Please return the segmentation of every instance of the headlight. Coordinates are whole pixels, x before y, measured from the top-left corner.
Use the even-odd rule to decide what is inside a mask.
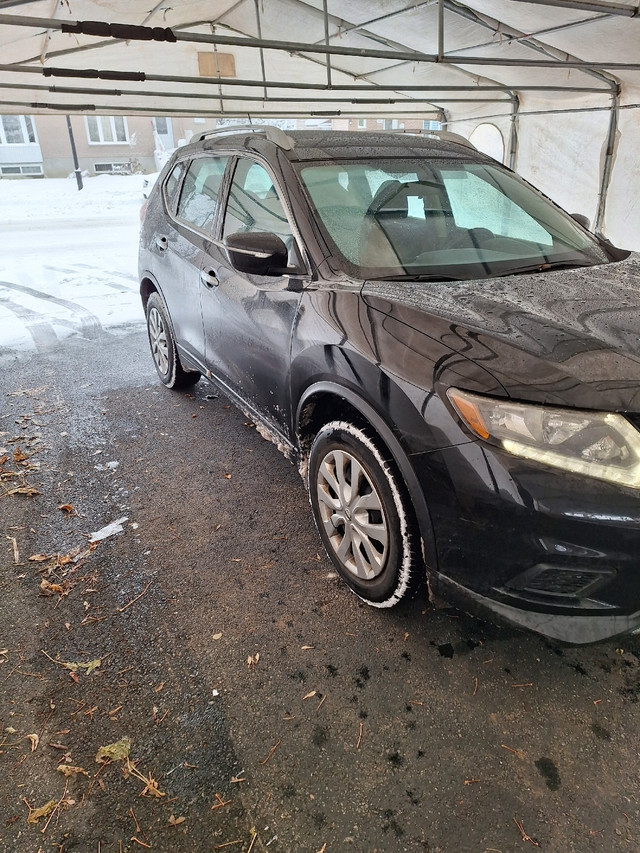
[[[595,413],[566,409],[557,409],[533,404],[529,405],[483,397],[453,388],[447,391],[447,396],[460,416],[470,429],[481,438],[499,443],[506,451],[517,456],[610,482],[640,489],[640,433],[621,415],[610,413]]]

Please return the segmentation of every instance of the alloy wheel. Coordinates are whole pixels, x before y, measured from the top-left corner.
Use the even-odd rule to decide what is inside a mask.
[[[389,533],[381,498],[372,480],[358,459],[343,449],[332,449],[324,457],[319,467],[316,480],[319,510],[324,530],[339,561],[350,573],[363,580],[371,580],[380,575],[385,566],[389,543]]]
[[[169,351],[167,337],[163,319],[159,311],[154,306],[149,310],[148,321],[148,326],[152,355],[156,365],[161,374],[166,374],[169,366]]]

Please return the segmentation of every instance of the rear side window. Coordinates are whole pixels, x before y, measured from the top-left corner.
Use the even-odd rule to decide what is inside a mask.
[[[168,207],[171,212],[175,212],[176,195],[185,167],[185,162],[180,162],[174,167],[166,181],[164,186],[165,198]]]
[[[224,156],[197,159],[191,162],[184,180],[177,209],[177,216],[189,223],[203,230],[210,231],[213,224],[218,203],[220,189],[229,157]]]

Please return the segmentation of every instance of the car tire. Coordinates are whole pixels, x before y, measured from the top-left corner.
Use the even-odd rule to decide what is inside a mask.
[[[161,297],[156,293],[152,293],[149,297],[146,307],[147,328],[152,357],[159,377],[165,386],[172,389],[178,389],[188,387],[197,383],[201,377],[201,373],[196,371],[186,371],[182,366],[178,356],[172,329],[168,314]]]
[[[403,482],[394,465],[385,460],[375,440],[366,430],[346,421],[335,421],[325,425],[317,434],[310,449],[308,469],[308,489],[315,522],[324,545],[339,574],[353,592],[370,605],[380,608],[392,606],[419,587],[421,561],[416,544],[414,514]]]

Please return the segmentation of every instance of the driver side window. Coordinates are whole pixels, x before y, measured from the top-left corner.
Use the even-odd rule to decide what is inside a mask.
[[[273,233],[280,237],[290,251],[294,241],[293,234],[283,205],[278,195],[272,179],[266,169],[258,163],[247,159],[240,159],[237,164],[229,194],[223,229],[223,238],[235,233],[260,232]]]

